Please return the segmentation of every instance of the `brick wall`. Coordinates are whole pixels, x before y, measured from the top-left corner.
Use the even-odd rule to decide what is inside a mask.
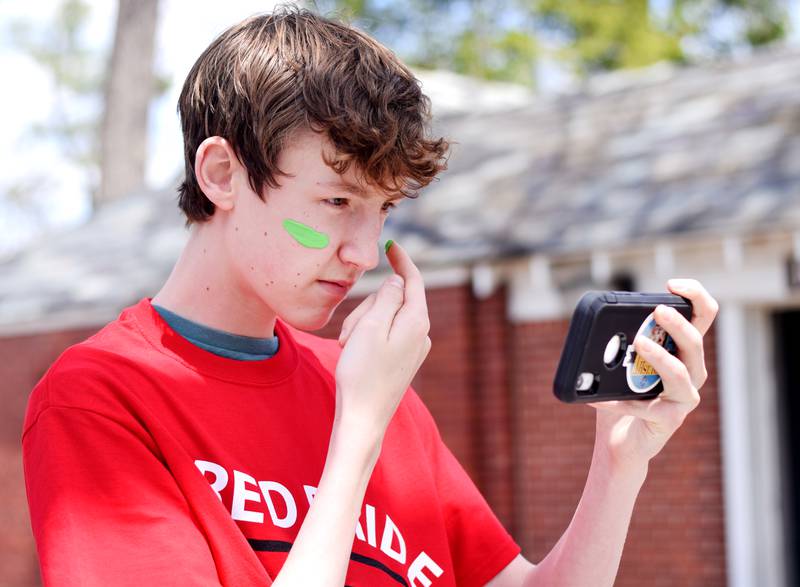
[[[647,480],[638,498],[622,559],[616,587],[660,586],[709,587],[725,585],[724,532],[718,394],[714,330],[704,340],[709,379],[701,391],[702,402],[651,463]],[[512,365],[514,422],[515,486],[515,535],[530,560],[540,560],[555,544],[570,522],[582,492],[592,455],[594,435],[594,408],[562,404],[552,395],[552,380],[568,327],[566,320],[513,326]]]
[[[517,525],[515,536],[530,559],[536,561],[541,560],[555,543],[568,525],[580,497],[591,458],[594,434],[594,417],[592,407],[562,404],[552,394],[552,379],[567,330],[567,322],[551,321],[534,324],[515,325],[512,330],[512,365],[514,424],[514,458],[516,465],[515,488]]]
[[[30,529],[22,466],[20,440],[25,408],[30,391],[50,365],[65,348],[93,334],[95,329],[0,339],[0,420],[0,504],[0,526],[3,530],[0,534],[0,587],[23,587],[39,585],[39,570],[33,538]]]
[[[620,587],[641,585],[644,578],[653,586],[679,585],[704,587],[725,585],[724,519],[722,482],[716,346],[713,328],[705,340],[705,352],[710,377],[701,391],[702,402],[671,439],[662,452],[653,459],[648,478],[637,502],[628,542],[623,556],[624,582],[619,583]]]
[[[444,439],[478,485],[501,520],[523,547],[523,553],[535,563],[549,551],[569,524],[582,491],[591,458],[594,435],[594,411],[591,407],[563,405],[552,396],[552,379],[567,329],[566,320],[513,325],[506,322],[505,293],[502,289],[486,300],[476,300],[468,287],[452,287],[428,291],[433,348],[413,384],[434,415]],[[638,499],[616,586],[725,586],[724,543],[715,349],[713,333],[706,340],[706,357],[711,377],[701,392],[704,400],[651,465],[649,477]],[[0,585],[38,586],[38,569],[27,517],[19,447],[19,433],[29,391],[63,348],[90,335],[94,330],[78,331],[0,340],[0,372],[2,408],[0,412],[0,459],[2,518],[5,531],[0,537]],[[360,300],[346,300],[320,335],[337,338],[342,321]]]

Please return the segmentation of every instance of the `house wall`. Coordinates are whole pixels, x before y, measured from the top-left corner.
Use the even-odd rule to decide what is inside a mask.
[[[93,334],[95,329],[84,329],[76,331],[51,333],[38,335],[0,338],[0,425],[0,504],[0,526],[3,530],[0,534],[0,587],[23,587],[39,585],[39,570],[33,538],[30,530],[22,467],[20,439],[27,398],[31,390],[59,354],[67,347]]]
[[[566,319],[514,324],[507,321],[507,291],[501,287],[486,299],[477,299],[468,285],[432,289],[427,292],[433,345],[429,356],[413,383],[438,423],[443,438],[477,484],[500,519],[522,545],[524,554],[535,563],[551,549],[568,525],[580,497],[591,458],[594,434],[593,408],[561,404],[552,395],[551,382],[568,326]],[[702,391],[703,401],[651,465],[649,477],[639,496],[616,585],[620,587],[648,586],[725,586],[724,542],[715,349],[713,333],[706,340],[706,355],[711,377]],[[0,539],[0,585],[38,585],[38,569],[27,517],[19,444],[25,402],[32,386],[65,347],[90,335],[94,330],[84,330],[0,340],[2,407],[0,414],[2,491],[4,533]],[[337,337],[342,321],[360,300],[345,300],[328,326],[318,334]]]

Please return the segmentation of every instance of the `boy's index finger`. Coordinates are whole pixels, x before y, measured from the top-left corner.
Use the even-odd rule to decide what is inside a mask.
[[[405,250],[394,241],[386,252],[387,258],[395,272],[404,278],[405,284],[405,293],[406,305],[420,303],[426,306],[424,284],[421,273]]]
[[[692,303],[692,315],[691,322],[703,335],[707,332],[714,320],[719,310],[719,304],[697,280],[691,279],[670,279],[667,284],[668,289],[673,293],[690,299]]]

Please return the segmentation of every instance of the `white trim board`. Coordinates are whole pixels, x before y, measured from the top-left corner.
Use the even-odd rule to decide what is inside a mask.
[[[752,587],[756,585],[787,587],[784,543],[785,539],[782,521],[780,450],[777,421],[777,391],[774,378],[769,366],[773,364],[771,359],[772,335],[768,311],[762,308],[749,308],[734,302],[722,305],[717,325],[717,350],[719,374],[719,393],[727,573],[729,587]]]

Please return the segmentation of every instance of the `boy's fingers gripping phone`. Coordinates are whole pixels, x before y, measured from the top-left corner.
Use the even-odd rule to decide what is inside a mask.
[[[583,403],[618,400],[649,399],[658,396],[663,389],[661,378],[652,366],[635,352],[634,341],[638,335],[648,338],[675,355],[677,349],[675,343],[655,319],[654,310],[660,304],[672,307],[688,319],[693,315],[690,301],[675,294],[658,293],[593,291],[585,293],[575,308],[554,381],[554,393],[559,400],[569,403]]]

